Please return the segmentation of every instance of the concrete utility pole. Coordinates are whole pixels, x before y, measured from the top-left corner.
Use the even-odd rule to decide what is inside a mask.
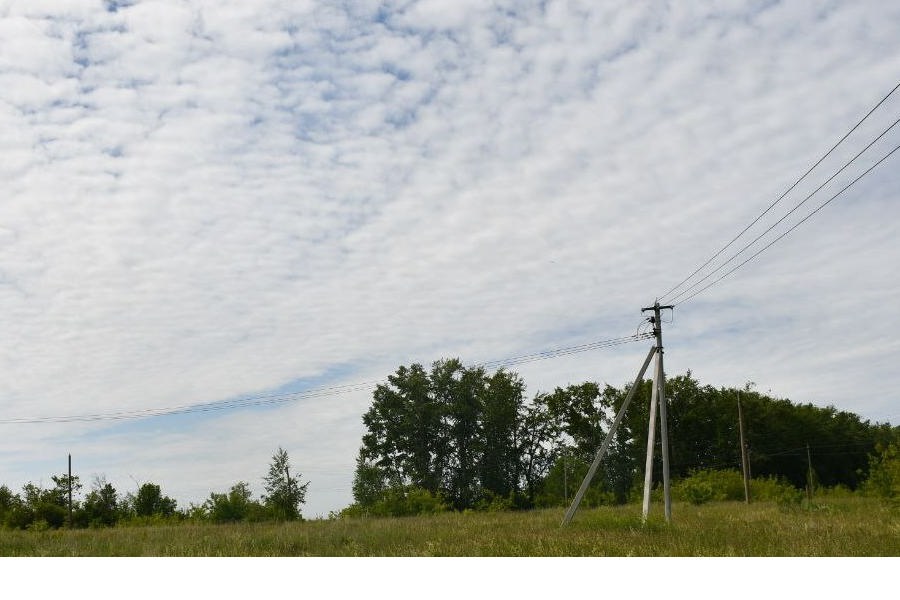
[[[656,435],[656,425],[658,406],[658,387],[656,384],[656,373],[658,373],[659,354],[656,352],[656,363],[654,367],[654,383],[652,387],[649,411],[649,420],[646,453],[644,485],[642,511],[642,520],[646,521],[649,514],[651,495]]]
[[[571,521],[605,454],[612,439],[615,434],[634,395],[641,384],[652,359],[656,355],[650,408],[651,414],[649,425],[647,464],[645,473],[644,506],[643,515],[645,520],[649,510],[650,487],[652,483],[652,468],[655,440],[656,409],[659,409],[662,453],[665,514],[666,523],[671,521],[671,498],[668,437],[662,340],[660,310],[675,308],[671,305],[661,306],[657,300],[653,307],[643,308],[641,312],[654,311],[654,316],[648,319],[654,326],[656,345],[651,347],[608,432],[570,506],[566,512],[562,523],[563,527]]]
[[[745,440],[742,412],[740,397],[740,393],[738,390],[737,404],[738,410],[739,432],[741,450],[743,478],[745,495],[745,501],[748,505],[750,502],[750,485],[749,462]]]
[[[663,358],[664,354],[662,340],[662,332],[660,311],[666,309],[674,309],[673,305],[661,306],[657,300],[653,306],[642,308],[642,312],[653,311],[654,315],[650,320],[654,327],[654,333],[656,337],[656,346],[655,350],[657,354],[656,374],[654,378],[654,391],[657,395],[659,408],[663,471],[664,503],[665,522],[671,522],[671,501],[670,468],[667,417],[667,404],[665,394],[665,382]]]

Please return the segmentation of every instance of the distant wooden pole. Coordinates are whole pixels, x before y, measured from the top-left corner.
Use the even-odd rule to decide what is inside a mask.
[[[72,463],[71,454],[68,454],[68,525],[70,529],[72,526]]]
[[[807,493],[808,501],[811,505],[812,499],[813,474],[809,444],[806,444],[806,449],[808,461],[807,488]]]
[[[740,393],[738,390],[737,400],[739,429],[743,476],[745,496],[745,503],[750,504],[750,485],[749,462],[745,440],[741,401],[740,398]]]

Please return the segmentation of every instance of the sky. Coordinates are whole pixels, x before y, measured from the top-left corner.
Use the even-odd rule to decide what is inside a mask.
[[[0,0],[0,481],[15,490],[65,471],[67,453],[86,488],[102,475],[123,494],[152,481],[184,507],[246,480],[258,496],[273,452],[283,446],[309,486],[304,516],[325,516],[350,504],[352,477],[372,388],[399,366],[457,356],[468,364],[627,336],[641,325],[642,313],[753,221],[900,82],[900,4],[872,1],[667,3],[542,1]],[[898,314],[900,246],[900,151],[744,267],[677,307],[663,328],[668,376],[691,372],[703,385],[742,386],[748,382],[773,396],[851,411],[873,421],[900,423]],[[805,217],[899,144],[897,126],[794,212],[790,210],[900,117],[899,90],[721,257],[719,263],[787,214],[761,245]],[[646,341],[518,365],[529,395],[588,380],[620,386],[632,380],[651,343]],[[101,415],[204,405],[344,385],[349,388],[257,406],[120,420],[48,422],[49,417]]]

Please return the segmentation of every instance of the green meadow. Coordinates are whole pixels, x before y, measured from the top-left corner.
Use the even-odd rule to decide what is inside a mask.
[[[647,524],[642,523],[637,504],[581,510],[568,527],[561,527],[562,509],[515,512],[454,512],[402,518],[351,518],[278,523],[197,524],[40,531],[3,530],[0,534],[0,554],[7,556],[377,556],[594,556],[900,556],[900,512],[889,504],[870,498],[851,496],[840,498],[828,498],[809,506],[785,507],[769,501],[748,505],[738,502],[713,502],[697,506],[675,502],[671,525],[663,522],[660,505],[655,505]]]

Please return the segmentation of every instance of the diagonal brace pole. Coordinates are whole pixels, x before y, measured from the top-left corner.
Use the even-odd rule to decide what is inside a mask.
[[[582,499],[595,475],[601,461],[623,417],[636,391],[643,379],[645,373],[657,349],[654,345],[650,350],[637,376],[615,418],[600,448],[597,452],[591,465],[572,503],[565,514],[562,524],[563,526],[569,523],[577,510]]]
[[[649,421],[647,441],[647,448],[644,477],[644,482],[642,512],[642,521],[646,522],[650,508],[653,468],[654,457],[656,438],[656,427],[658,404],[658,387],[657,383],[658,367],[660,356],[657,352],[656,357],[655,375],[653,379],[653,384],[649,412]]]

